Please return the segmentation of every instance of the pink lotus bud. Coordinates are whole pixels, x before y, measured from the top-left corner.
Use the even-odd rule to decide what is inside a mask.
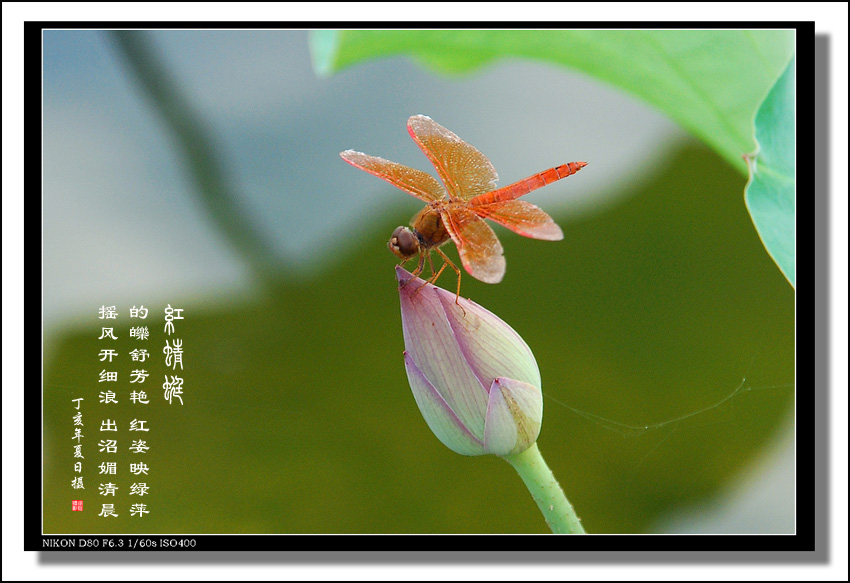
[[[404,359],[411,389],[426,422],[433,432],[447,447],[462,455],[493,454],[503,456],[522,452],[535,443],[540,431],[543,409],[540,374],[532,352],[520,336],[501,319],[472,301],[461,298],[456,301],[456,295],[417,278],[399,287],[405,348]],[[411,279],[411,274],[397,266],[397,277],[401,285]]]

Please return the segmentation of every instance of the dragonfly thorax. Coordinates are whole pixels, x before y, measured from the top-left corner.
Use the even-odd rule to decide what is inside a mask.
[[[411,221],[411,225],[415,234],[418,235],[420,244],[423,248],[428,249],[438,247],[449,240],[450,236],[443,222],[442,215],[439,209],[435,203],[431,203],[420,211]]]

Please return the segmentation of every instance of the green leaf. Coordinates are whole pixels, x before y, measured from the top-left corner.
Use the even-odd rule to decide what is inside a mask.
[[[463,73],[504,57],[521,57],[549,62],[579,70],[627,91],[660,109],[714,149],[743,174],[747,169],[741,155],[753,151],[752,120],[758,105],[793,53],[795,32],[786,30],[583,30],[576,31],[541,30],[326,30],[312,32],[311,40],[314,68],[320,75],[328,75],[365,60],[396,55],[408,55],[442,73]]]
[[[795,60],[792,59],[767,96],[755,116],[754,135],[758,145],[758,153],[748,158],[750,170],[750,179],[745,190],[745,200],[752,219],[765,247],[791,285],[795,287]]]

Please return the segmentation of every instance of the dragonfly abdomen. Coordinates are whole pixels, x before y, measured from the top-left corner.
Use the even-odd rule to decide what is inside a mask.
[[[507,186],[472,198],[468,204],[475,206],[516,199],[542,187],[577,173],[580,169],[588,164],[585,162],[570,162],[570,163],[551,168]]]

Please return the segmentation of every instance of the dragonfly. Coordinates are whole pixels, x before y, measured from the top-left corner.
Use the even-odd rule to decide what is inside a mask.
[[[448,264],[458,276],[456,302],[460,295],[461,271],[439,247],[451,240],[455,243],[464,269],[473,277],[484,282],[494,284],[502,281],[506,268],[502,246],[496,234],[483,219],[489,219],[525,237],[542,240],[555,241],[563,239],[563,231],[547,213],[531,203],[517,199],[535,190],[576,173],[588,163],[572,162],[548,169],[504,187],[497,188],[498,174],[484,154],[426,115],[414,115],[407,120],[408,133],[434,166],[442,184],[426,172],[351,149],[339,153],[346,162],[385,181],[428,204],[411,219],[409,227],[398,226],[392,234],[387,246],[404,263],[418,256],[420,261],[412,274],[414,278],[423,272],[426,258],[431,268],[431,276],[426,283],[434,283]],[[430,254],[433,249],[444,261],[435,274]]]

